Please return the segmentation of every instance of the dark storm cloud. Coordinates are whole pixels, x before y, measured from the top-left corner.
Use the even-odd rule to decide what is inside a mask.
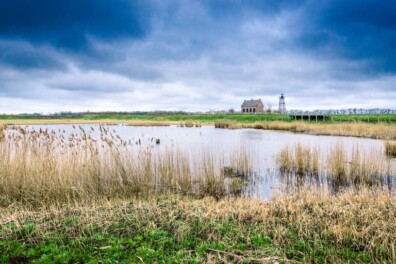
[[[233,17],[237,16],[243,11],[256,12],[264,14],[275,15],[279,12],[284,10],[288,10],[296,8],[304,4],[305,0],[279,0],[275,1],[269,0],[237,0],[233,1],[221,0],[205,0],[201,1],[208,9],[212,15],[218,17],[222,17],[226,16]]]
[[[64,63],[53,50],[52,48],[48,47],[34,47],[28,43],[13,41],[0,41],[0,65],[6,66],[17,69],[22,70],[38,70],[43,69],[62,70],[67,69]]]
[[[144,1],[140,1],[122,0],[118,1],[104,0],[83,0],[79,1],[61,0],[26,0],[2,0],[0,3],[0,37],[5,38],[12,38],[28,40],[34,43],[49,43],[57,47],[72,50],[78,50],[86,46],[88,37],[90,36],[104,40],[110,40],[114,38],[139,38],[144,37],[148,29],[147,10],[143,5]]]
[[[367,60],[371,61],[372,70],[378,73],[384,72],[396,72],[396,2],[393,0],[385,0],[381,1],[371,0],[335,0],[333,1],[308,1],[301,14],[300,34],[296,37],[299,41],[299,45],[319,53],[325,52],[327,55],[343,57],[347,59],[360,60]]]

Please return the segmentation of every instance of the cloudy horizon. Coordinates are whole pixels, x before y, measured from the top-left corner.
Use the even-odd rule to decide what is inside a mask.
[[[306,1],[279,1],[172,0],[168,1],[152,0],[142,1],[122,0],[118,1],[96,0],[76,1],[56,0],[23,1],[19,0],[1,0],[0,5],[0,113],[19,113],[75,111],[146,111],[163,110],[202,111],[239,108],[244,99],[259,98],[276,108],[280,93],[286,94],[286,108],[291,109],[396,108],[396,3],[390,0]]]

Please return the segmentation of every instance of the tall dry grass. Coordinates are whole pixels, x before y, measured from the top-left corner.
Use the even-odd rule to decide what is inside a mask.
[[[298,144],[295,146],[287,146],[280,150],[277,155],[277,163],[282,174],[287,173],[298,177],[305,176],[317,176],[329,183],[335,188],[342,187],[380,186],[386,186],[391,187],[393,174],[391,163],[383,154],[375,150],[366,150],[356,145],[349,154],[346,148],[341,142],[338,142],[330,148],[328,155],[322,155],[323,151],[318,148],[312,148]]]
[[[390,140],[396,140],[396,126],[391,124],[377,123],[379,124],[357,123],[338,123],[322,124],[299,122],[266,122],[244,123],[238,123],[234,121],[220,120],[215,121],[215,128],[229,128],[233,129],[242,128],[248,128],[268,130],[291,131],[291,132],[318,135],[344,136],[348,136],[370,138]]]
[[[5,136],[5,133],[6,125],[2,123],[0,123],[0,142],[4,140]]]
[[[215,128],[219,128],[234,129],[240,128],[243,126],[235,121],[227,120],[215,120]]]
[[[340,144],[338,144],[330,150],[329,162],[330,164],[327,173],[333,184],[340,185],[346,185],[351,184],[355,186],[359,186],[363,185],[370,186],[380,186],[386,184],[391,184],[390,179],[393,175],[392,174],[390,161],[386,159],[382,153],[372,150],[368,150],[364,151],[356,145],[353,149],[351,155],[348,156],[345,147]]]
[[[317,147],[313,148],[304,146],[299,142],[296,146],[292,147],[286,147],[280,150],[277,156],[277,161],[280,166],[281,171],[291,173],[295,173],[300,176],[303,176],[307,174],[316,175],[319,173],[319,150]]]
[[[309,240],[314,241],[318,239],[327,240],[341,247],[346,247],[352,250],[368,252],[378,259],[382,258],[385,253],[390,260],[396,261],[396,248],[395,244],[396,234],[396,198],[390,195],[387,189],[374,192],[369,188],[363,188],[358,191],[351,190],[334,195],[330,190],[312,191],[305,190],[289,195],[283,195],[273,200],[268,206],[268,215],[262,218],[267,222],[267,226],[276,243],[283,246],[296,244],[295,239],[287,239],[290,229],[295,230],[299,240]],[[336,260],[327,259],[328,263],[340,263]]]
[[[202,125],[202,123],[201,122],[186,120],[188,121],[184,121],[179,123],[180,127],[201,127]]]
[[[126,125],[131,126],[169,126],[173,124],[172,122],[166,121],[161,121],[143,120],[131,120],[126,122]]]
[[[385,141],[385,149],[386,155],[393,157],[396,157],[396,142],[387,141],[386,143]]]
[[[81,200],[86,201],[105,198],[128,197],[170,192],[202,197],[207,195],[219,198],[227,195],[225,176],[221,168],[224,164],[224,158],[212,155],[207,151],[203,151],[202,155],[191,156],[179,149],[172,148],[159,151],[153,151],[154,145],[142,146],[140,140],[133,142],[124,140],[111,129],[101,126],[99,136],[95,135],[94,128],[88,131],[79,126],[79,131],[68,134],[42,129],[38,131],[29,131],[19,127],[8,131],[7,140],[0,144],[0,205],[7,205],[15,203],[20,203],[36,205],[50,203],[67,203]],[[248,165],[234,164],[239,169],[244,169]]]

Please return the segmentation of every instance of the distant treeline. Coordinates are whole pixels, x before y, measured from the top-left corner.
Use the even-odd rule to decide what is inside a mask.
[[[64,112],[48,114],[37,113],[7,114],[0,114],[0,119],[48,119],[71,118],[75,118],[79,119],[84,118],[102,118],[118,116],[131,116],[160,115],[189,115],[197,113],[192,113],[181,111],[151,111],[153,112],[145,111],[123,112],[118,112],[113,111],[109,112]]]

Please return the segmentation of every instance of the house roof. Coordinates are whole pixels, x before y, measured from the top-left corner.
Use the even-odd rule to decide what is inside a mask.
[[[258,105],[256,104],[262,103],[261,100],[261,99],[256,100],[250,99],[252,100],[244,100],[244,101],[241,107],[255,107]]]

